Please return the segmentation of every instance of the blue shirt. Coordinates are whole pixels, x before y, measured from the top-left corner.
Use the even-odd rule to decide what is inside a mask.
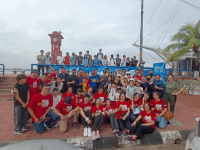
[[[93,66],[100,66],[100,60],[98,59],[96,60],[95,58],[93,61]]]
[[[91,76],[89,77],[90,83],[90,87],[97,87],[97,82],[99,79],[99,78],[96,74],[95,76]]]
[[[77,58],[75,57],[70,57],[70,61],[72,66],[77,64],[76,63]]]
[[[83,58],[85,59],[81,60],[83,61],[84,68],[86,66],[88,66],[88,59]]]
[[[165,86],[163,82],[160,80],[158,81],[154,80],[153,82],[154,86],[156,86],[160,88],[163,88],[164,90],[161,90],[155,89],[156,92],[158,92],[159,96],[163,97],[165,90]]]

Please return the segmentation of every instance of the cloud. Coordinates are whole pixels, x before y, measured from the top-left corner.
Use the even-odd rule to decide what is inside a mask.
[[[139,56],[139,49],[132,46],[140,32],[140,1],[126,0],[94,0],[96,1],[86,0],[83,1],[79,0],[57,0],[59,1],[47,0],[40,1],[38,0],[32,0],[28,1],[24,0],[10,0],[1,2],[0,11],[1,14],[0,19],[0,57],[1,63],[5,64],[6,68],[30,68],[30,64],[37,63],[36,58],[40,50],[50,51],[51,47],[49,34],[55,31],[61,30],[64,38],[62,42],[61,50],[65,53],[67,51],[71,53],[73,52],[77,53],[81,50],[84,54],[87,49],[93,55],[97,53],[99,48],[103,48],[103,53],[108,55],[120,53],[120,57],[125,54],[130,57]],[[167,1],[163,1],[153,17],[144,31],[144,37],[156,29],[162,24],[168,20],[175,6],[174,0],[169,0]],[[166,35],[161,46],[163,48],[170,43],[170,38],[176,31],[177,33],[179,27],[189,20],[192,21],[196,21],[199,17],[198,11],[191,16],[193,9],[182,3],[179,9],[186,8],[176,16],[169,31]],[[158,0],[144,1],[144,25],[146,24],[159,2]],[[154,47],[156,44],[164,28],[164,26],[143,40],[145,45]],[[144,53],[143,59],[148,63],[145,65],[151,67],[153,63],[163,60],[153,52],[144,49]],[[193,0],[192,3],[197,4],[198,0]]]

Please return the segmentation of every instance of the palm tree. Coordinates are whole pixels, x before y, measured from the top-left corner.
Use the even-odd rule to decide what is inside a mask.
[[[171,41],[176,43],[169,45],[165,48],[165,51],[168,52],[171,50],[176,51],[172,54],[171,54],[167,61],[168,62],[177,60],[178,58],[179,57],[185,54],[185,53],[193,51],[195,56],[197,57],[197,61],[199,64],[200,65],[200,29],[200,19],[196,24],[188,23],[183,26],[179,29],[179,32],[172,36]]]

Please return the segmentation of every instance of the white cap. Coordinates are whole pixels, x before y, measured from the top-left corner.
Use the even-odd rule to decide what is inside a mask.
[[[115,76],[122,77],[120,76],[122,75],[118,74]]]

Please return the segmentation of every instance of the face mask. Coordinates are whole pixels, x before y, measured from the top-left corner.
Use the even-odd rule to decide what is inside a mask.
[[[52,85],[53,84],[57,81],[51,81]]]

